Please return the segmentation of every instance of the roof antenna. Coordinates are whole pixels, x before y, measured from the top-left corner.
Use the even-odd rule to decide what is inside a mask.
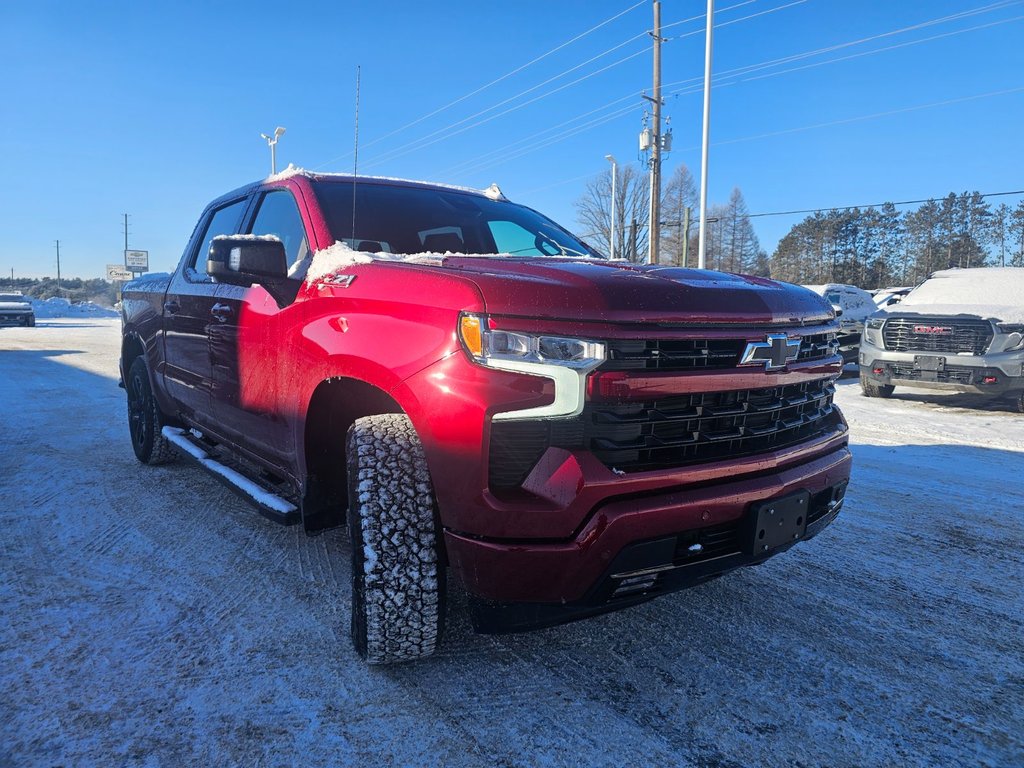
[[[352,183],[353,187],[352,194],[352,221],[351,236],[354,251],[356,243],[356,181],[358,166],[359,124],[360,89],[361,73],[361,66],[357,65],[356,99],[355,104],[355,128],[353,172],[353,176]]]

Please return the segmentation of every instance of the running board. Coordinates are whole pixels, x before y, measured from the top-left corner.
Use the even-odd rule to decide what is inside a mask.
[[[235,492],[242,498],[255,506],[261,515],[279,524],[292,525],[300,522],[301,516],[298,507],[287,499],[263,487],[238,471],[211,457],[207,451],[193,440],[190,432],[174,427],[164,426],[161,433],[181,455],[211,473],[214,478]]]

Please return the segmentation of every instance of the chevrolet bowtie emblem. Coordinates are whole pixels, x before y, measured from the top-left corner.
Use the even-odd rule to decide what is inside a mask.
[[[748,343],[739,362],[739,366],[763,364],[766,370],[775,370],[785,368],[787,363],[798,359],[801,343],[799,339],[789,339],[785,334],[768,334],[765,342]]]

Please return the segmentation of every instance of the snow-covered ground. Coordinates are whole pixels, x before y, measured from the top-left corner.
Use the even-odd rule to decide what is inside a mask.
[[[117,320],[42,320],[37,328],[0,328],[0,765],[95,765],[792,766],[1024,766],[1024,415],[968,397],[899,390],[890,402],[862,398],[854,378],[840,382],[838,400],[850,419],[856,464],[847,506],[829,531],[762,566],[616,614],[531,634],[491,637],[471,633],[459,591],[452,595],[448,634],[437,656],[419,664],[369,669],[355,656],[347,638],[349,557],[341,530],[312,538],[266,521],[202,471],[183,463],[150,469],[136,463],[128,443],[123,392],[116,386]]]

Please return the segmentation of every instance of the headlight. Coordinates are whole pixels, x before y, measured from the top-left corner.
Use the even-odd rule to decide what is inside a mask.
[[[883,326],[886,318],[880,317],[872,317],[867,320],[866,327],[871,330],[880,330]]]
[[[1010,323],[1001,323],[996,325],[998,329],[1002,334],[1020,333],[1024,334],[1024,324]]]
[[[477,364],[501,370],[545,377],[555,382],[555,400],[550,405],[516,411],[501,412],[494,415],[494,420],[512,420],[577,416],[582,410],[585,397],[586,376],[606,359],[606,348],[603,342],[557,336],[535,335],[518,332],[490,329],[485,315],[463,314],[459,321],[459,337],[466,351]]]

